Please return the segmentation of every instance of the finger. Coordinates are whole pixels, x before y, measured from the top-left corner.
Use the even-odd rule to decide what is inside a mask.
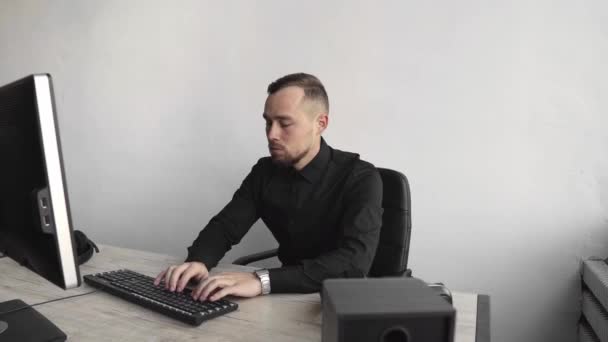
[[[205,287],[202,290],[199,299],[204,300],[206,300],[210,293],[220,286],[220,282],[222,281],[216,278],[207,283]]]
[[[183,291],[183,290],[191,279],[194,278],[205,275],[203,273],[203,272],[192,265],[190,265],[184,272],[180,278],[177,284],[177,291],[179,292]]]
[[[198,300],[203,290],[207,285],[210,282],[216,279],[224,277],[224,273],[217,274],[213,275],[211,275],[207,272],[205,276],[203,276],[201,280],[194,290],[192,291],[191,295],[194,300]]]
[[[203,265],[203,269],[201,273],[200,274],[196,276],[196,280],[201,281],[199,280],[205,279],[210,276],[209,272],[205,265]]]
[[[207,277],[207,278],[200,282],[193,292],[191,293],[192,297],[194,300],[198,300],[203,290],[207,285],[208,283],[214,279],[216,278],[214,277]]]
[[[170,292],[171,291],[175,291],[177,284],[178,281],[184,271],[188,268],[189,264],[182,264],[174,269],[171,275],[169,287]]]
[[[164,270],[158,274],[159,275],[155,278],[154,283],[157,287],[158,286],[165,275],[167,271],[166,269]]]
[[[206,300],[209,293],[218,287],[220,283],[220,281],[218,278],[214,277],[215,278],[205,281],[205,284],[201,287],[197,297],[196,296],[195,300]]]
[[[223,298],[224,297],[235,293],[237,289],[237,288],[236,284],[232,286],[228,286],[221,289],[217,291],[212,295],[209,298],[210,301],[215,301]]]
[[[169,289],[169,284],[173,271],[176,267],[175,265],[171,265],[166,271],[164,280],[165,288],[168,289]]]
[[[218,278],[208,283],[206,287],[203,290],[200,297],[204,300],[208,300],[209,296],[217,290],[234,285],[235,281],[228,279],[224,279]]]

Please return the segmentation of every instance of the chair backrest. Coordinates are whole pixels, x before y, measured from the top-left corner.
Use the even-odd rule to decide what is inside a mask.
[[[382,220],[379,242],[369,275],[371,277],[401,276],[408,272],[407,267],[411,229],[411,204],[410,189],[408,181],[405,175],[397,171],[383,168],[378,168],[383,184],[383,196],[382,205],[384,210]]]

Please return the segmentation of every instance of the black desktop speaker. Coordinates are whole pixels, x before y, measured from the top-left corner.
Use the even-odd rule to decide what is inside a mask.
[[[322,295],[322,342],[453,342],[456,312],[452,305],[438,295],[421,280],[414,278],[368,278],[364,279],[329,279],[323,282]]]

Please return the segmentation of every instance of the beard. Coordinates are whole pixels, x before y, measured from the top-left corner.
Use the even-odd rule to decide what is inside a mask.
[[[274,156],[271,151],[271,157],[273,162],[278,165],[281,166],[286,167],[290,167],[297,163],[305,157],[310,150],[310,146],[308,148],[294,156],[286,155],[282,158],[277,156]],[[285,150],[282,151],[286,152]]]

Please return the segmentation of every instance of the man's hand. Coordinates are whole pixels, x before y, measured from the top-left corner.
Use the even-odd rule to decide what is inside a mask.
[[[154,281],[155,286],[160,285],[161,281],[164,281],[166,290],[173,291],[181,292],[192,278],[193,279],[200,281],[207,278],[209,274],[207,267],[202,262],[186,262],[180,265],[174,265],[169,267],[158,275]]]
[[[228,295],[231,295],[243,297],[254,297],[260,295],[262,292],[262,286],[260,280],[254,273],[246,272],[224,272],[209,277],[202,281],[192,292],[192,296],[194,300],[205,300],[216,301]]]

